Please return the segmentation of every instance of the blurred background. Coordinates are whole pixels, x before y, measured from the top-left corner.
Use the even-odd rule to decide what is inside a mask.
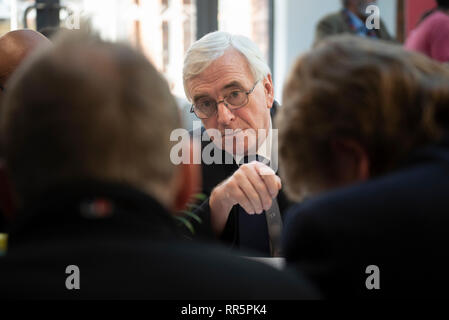
[[[178,99],[181,105],[186,104],[182,81],[183,58],[186,51],[193,42],[208,32],[219,30],[246,35],[258,44],[272,67],[276,98],[281,101],[282,87],[289,68],[297,56],[310,48],[313,42],[315,25],[326,14],[337,11],[341,8],[341,0],[146,0],[0,0],[0,36],[8,31],[23,28],[30,28],[50,34],[58,26],[65,28],[76,28],[85,24],[99,33],[104,39],[129,42],[144,53],[166,77],[174,94]],[[390,33],[402,42],[416,25],[424,12],[436,6],[434,0],[378,0],[380,13]]]

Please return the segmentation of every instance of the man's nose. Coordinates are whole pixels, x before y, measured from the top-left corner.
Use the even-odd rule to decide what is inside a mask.
[[[217,119],[219,123],[226,125],[230,124],[234,119],[235,117],[232,111],[226,107],[226,103],[225,102],[221,102],[223,103],[218,104],[217,109]]]

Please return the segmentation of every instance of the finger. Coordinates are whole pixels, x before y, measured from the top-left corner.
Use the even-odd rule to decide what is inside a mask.
[[[234,174],[235,180],[240,188],[244,193],[251,203],[254,209],[255,209],[255,213],[259,213],[263,212],[263,204],[256,190],[253,185],[250,181],[247,175],[248,170],[242,167]]]
[[[257,166],[259,174],[262,175],[270,175],[268,176],[274,175],[276,174],[272,168],[260,162],[257,162],[258,166]]]
[[[243,190],[240,187],[236,186],[234,191],[233,192],[233,200],[243,208],[248,214],[252,215],[256,213],[256,211],[253,206],[251,202],[247,197]]]
[[[241,170],[244,171],[249,180],[253,187],[256,191],[259,197],[259,201],[260,201],[265,211],[270,209],[272,202],[272,198],[270,193],[264,181],[259,174],[257,170],[258,163],[254,165],[251,165],[242,167]]]
[[[258,171],[261,178],[264,182],[272,198],[274,198],[278,195],[279,191],[282,187],[281,179],[276,175],[272,169],[264,165],[258,167]]]

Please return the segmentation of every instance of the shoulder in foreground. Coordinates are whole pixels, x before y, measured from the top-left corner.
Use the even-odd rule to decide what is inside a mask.
[[[434,208],[434,214],[442,213],[449,197],[449,165],[444,162],[435,162],[414,165],[366,182],[334,190],[315,197],[303,203],[292,207],[287,214],[286,224],[297,224],[304,220],[325,221],[329,226],[333,222],[360,218],[360,213],[364,213],[362,219],[369,219],[369,216],[376,217],[386,214],[400,215],[407,211],[414,211],[423,206],[430,206]],[[389,210],[399,206],[402,210]]]

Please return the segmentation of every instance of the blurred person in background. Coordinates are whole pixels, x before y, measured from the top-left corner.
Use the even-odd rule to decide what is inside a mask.
[[[381,18],[380,21],[380,29],[373,29],[371,30],[366,27],[366,21],[368,17],[367,8],[371,5],[377,5],[377,0],[341,0],[343,7],[341,11],[327,15],[318,22],[315,34],[315,44],[319,43],[320,41],[329,36],[346,33],[375,39],[390,40],[394,40],[389,33],[387,27]]]
[[[54,46],[30,58],[11,79],[0,117],[1,134],[8,173],[12,180],[20,208],[11,231],[9,253],[0,259],[0,298],[117,299],[129,298],[170,299],[292,299],[316,297],[313,289],[294,274],[275,270],[268,266],[236,256],[227,249],[184,241],[179,235],[172,214],[183,209],[194,190],[198,172],[193,165],[175,166],[170,160],[170,133],[180,126],[179,112],[175,101],[162,77],[143,55],[124,45],[106,43],[96,39],[76,34],[56,40]]]
[[[0,37],[0,96],[6,88],[6,82],[12,74],[30,53],[38,47],[43,45],[47,45],[51,42],[46,37],[35,31],[26,29],[24,30],[17,30],[9,32]]]
[[[407,49],[420,52],[438,61],[445,63],[449,62],[449,0],[436,0],[438,6],[430,12],[426,14],[426,16],[412,32],[407,40],[405,45]]]
[[[50,44],[49,40],[41,34],[32,30],[15,30],[7,33],[0,37],[0,109],[7,86],[7,82],[16,69],[20,66],[28,55],[39,47],[45,46]],[[9,187],[4,170],[4,165],[2,157],[1,146],[0,147],[0,233],[6,231],[6,217],[11,217],[13,210],[13,205]]]
[[[420,54],[408,52],[401,47],[351,36],[338,36],[322,43],[315,49],[298,59],[289,77],[284,92],[284,105],[279,114],[281,173],[287,192],[293,200],[302,201],[287,214],[284,237],[284,252],[288,263],[294,265],[317,283],[326,297],[372,297],[409,298],[447,295],[447,285],[449,226],[449,143],[447,132],[449,121],[449,69]]]

